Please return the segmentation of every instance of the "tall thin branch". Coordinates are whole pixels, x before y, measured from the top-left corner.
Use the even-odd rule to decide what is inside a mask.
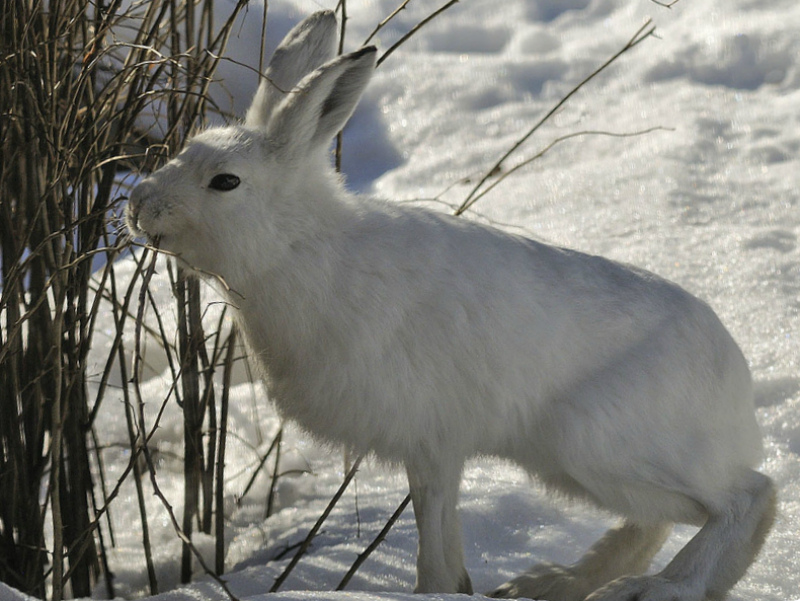
[[[377,61],[376,68],[380,66],[395,51],[412,37],[426,25],[454,5],[460,1],[458,0],[450,0],[418,23],[407,33],[388,49],[384,53]]]
[[[657,131],[672,131],[671,129],[659,126],[655,126],[641,131],[617,133],[613,132],[589,130],[580,131],[564,135],[553,140],[531,157],[517,164],[503,173],[489,185],[483,189],[473,197],[470,206],[472,206],[496,187],[512,174],[521,169],[540,159],[551,150],[558,145],[566,141],[576,138],[588,136],[602,136],[622,138],[635,137],[645,135]]]
[[[235,326],[231,331],[227,341],[228,346],[225,361],[223,375],[223,385],[220,412],[219,441],[217,460],[216,479],[216,494],[215,503],[216,511],[215,526],[216,548],[216,575],[222,575],[224,571],[225,545],[224,532],[225,523],[224,514],[224,490],[225,460],[227,441],[229,397],[236,345],[237,331]]]
[[[379,533],[366,549],[360,554],[337,586],[336,591],[344,590],[351,579],[360,567],[385,538],[390,530],[405,510],[411,500],[411,496],[409,493],[399,505]]]
[[[347,474],[339,488],[332,498],[323,512],[309,532],[297,552],[284,570],[275,581],[269,592],[272,593],[277,592],[304,555],[323,524],[334,508],[356,474],[362,460],[364,456],[359,456]]]
[[[403,10],[404,10],[411,0],[404,0],[397,8],[378,24],[365,40],[362,45],[366,46],[370,43],[374,36],[382,29],[392,20]]]
[[[507,151],[501,157],[485,174],[473,188],[456,211],[455,215],[461,215],[475,203],[475,198],[481,188],[492,175],[498,172],[505,161],[513,154],[582,88],[626,53],[654,34],[655,30],[652,20],[648,19],[622,48],[586,77],[557,103],[538,121]]]

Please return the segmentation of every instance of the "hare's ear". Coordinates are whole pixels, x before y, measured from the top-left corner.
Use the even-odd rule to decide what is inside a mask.
[[[301,79],[335,56],[336,38],[336,19],[332,10],[316,12],[299,23],[286,35],[275,51],[264,74],[245,118],[246,124],[255,127],[265,127],[275,108],[289,91],[293,89]]]
[[[377,50],[373,45],[352,53],[341,56],[325,65],[302,80],[295,90],[276,108],[267,130],[268,135],[286,155],[293,156],[327,145],[333,136],[343,127],[355,108],[375,68]]]

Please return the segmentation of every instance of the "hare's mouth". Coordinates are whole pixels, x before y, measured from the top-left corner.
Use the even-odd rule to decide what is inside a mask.
[[[140,217],[140,206],[136,205],[128,204],[125,213],[125,223],[128,230],[133,238],[144,238],[149,244],[158,245],[161,236],[152,232],[145,228]]]
[[[143,238],[150,244],[155,245],[159,240],[160,236],[151,233],[144,229],[138,221],[130,218],[130,215],[126,221],[126,226],[132,238]]]
[[[134,238],[145,238],[149,241],[149,236],[147,232],[129,215],[126,216],[125,224],[130,234]]]
[[[161,234],[152,233],[142,228],[140,224],[132,224],[128,223],[128,229],[132,237],[135,238],[144,239],[148,245],[158,249],[166,249],[164,242],[165,237]]]

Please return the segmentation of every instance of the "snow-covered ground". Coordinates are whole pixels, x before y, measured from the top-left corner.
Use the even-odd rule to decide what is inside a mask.
[[[658,32],[574,97],[505,167],[530,157],[557,137],[580,131],[627,133],[662,128],[637,137],[588,136],[571,139],[508,178],[478,203],[469,218],[485,220],[550,241],[643,266],[681,284],[714,306],[750,359],[756,383],[758,415],[767,442],[763,469],[779,484],[780,514],[760,558],[732,593],[731,599],[761,601],[800,599],[800,227],[800,5],[794,0],[682,0],[669,9],[644,0],[463,0],[416,35],[381,66],[346,133],[344,165],[352,188],[390,198],[432,204],[447,212],[460,203],[486,169],[569,90],[627,41],[649,16]],[[240,599],[261,599],[293,555],[280,553],[303,539],[342,480],[343,455],[320,448],[291,428],[284,436],[282,471],[298,469],[307,473],[281,479],[276,514],[263,520],[267,481],[263,475],[239,505],[236,500],[279,425],[262,391],[240,376],[233,397],[227,471],[227,584]],[[515,467],[483,460],[471,462],[462,486],[461,509],[468,569],[477,591],[488,590],[539,561],[573,562],[616,519],[594,509],[550,499]],[[401,473],[368,461],[282,589],[279,599],[407,599],[413,586],[416,533],[410,507],[350,583],[346,593],[331,593],[358,554],[368,545],[408,491]],[[134,488],[128,484],[112,508],[118,543],[111,556],[117,594],[128,598],[148,595]],[[171,406],[156,434],[160,484],[179,513],[182,435],[178,412]],[[160,590],[178,586],[180,545],[156,497],[148,496]],[[105,455],[112,481],[128,461],[122,404],[106,399],[101,431],[111,448]],[[348,4],[347,47],[356,48],[399,0],[370,0]],[[269,34],[272,47],[294,22],[313,11],[336,6],[333,0],[274,0],[269,3]],[[384,50],[440,3],[416,0],[377,35],[377,43]],[[199,576],[199,583],[162,594],[159,599],[194,601],[226,598],[219,586]],[[253,7],[230,52],[251,59],[260,21]],[[252,75],[232,68],[223,75],[239,107],[246,105],[253,91]],[[157,375],[144,384],[149,410],[156,412],[171,382]],[[680,526],[657,558],[653,569],[663,566],[694,532]],[[149,356],[151,374],[167,373],[158,355]],[[213,558],[213,540],[195,536],[196,544]],[[161,281],[165,317],[170,313],[166,284]],[[0,599],[18,596],[0,585]],[[106,355],[98,344],[98,362]]]

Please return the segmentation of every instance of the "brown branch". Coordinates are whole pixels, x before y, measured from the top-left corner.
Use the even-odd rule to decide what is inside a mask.
[[[474,196],[470,204],[471,207],[478,201],[506,179],[506,178],[524,167],[541,158],[556,146],[563,142],[574,138],[588,136],[602,136],[623,138],[640,136],[657,131],[674,131],[674,129],[657,126],[640,131],[620,133],[588,130],[571,133],[555,139],[534,155],[518,164],[504,173],[495,181],[490,185]]]
[[[232,601],[238,601],[237,597],[230,591],[225,582],[213,571],[208,567],[200,553],[189,538],[181,528],[172,506],[161,490],[157,482],[155,466],[148,446],[145,442],[142,446],[142,451],[146,460],[151,483],[154,493],[158,497],[168,514],[174,530],[179,538],[195,557],[205,572],[219,584]],[[134,368],[135,388],[138,404],[138,427],[142,435],[147,431],[144,416],[144,404],[138,384],[138,373],[137,368],[139,364],[140,330],[137,328],[137,339],[136,344],[137,352],[134,358]],[[145,276],[142,286],[142,293],[146,292],[149,278],[152,273],[155,262],[154,260],[151,268]],[[142,311],[145,304],[143,296],[140,300],[140,312],[137,318],[137,324],[143,320]]]
[[[412,29],[386,51],[377,61],[376,68],[380,66],[392,53],[432,20],[460,1],[458,0],[451,0],[415,25]]]
[[[475,203],[475,198],[479,190],[492,175],[498,172],[504,162],[514,153],[545,123],[580,90],[593,79],[607,68],[623,55],[649,37],[654,34],[655,28],[652,24],[652,20],[648,19],[622,48],[578,84],[554,106],[492,166],[474,187],[456,211],[454,215],[461,215]]]
[[[398,7],[376,26],[376,27],[365,40],[362,45],[364,46],[368,45],[375,35],[403,10],[404,10],[411,0],[404,0]]]
[[[659,0],[651,0],[653,3],[664,8],[671,9],[676,4],[681,0],[673,0],[670,2],[663,2]]]
[[[345,477],[343,482],[328,504],[325,510],[311,529],[297,552],[284,570],[275,581],[269,592],[272,593],[277,592],[280,587],[293,570],[302,557],[306,552],[321,527],[345,491],[355,475],[364,456],[359,456]]]
[[[376,537],[370,544],[357,558],[343,578],[335,590],[343,590],[360,567],[385,538],[388,533],[404,511],[411,500],[410,493],[403,500],[389,519]]]

